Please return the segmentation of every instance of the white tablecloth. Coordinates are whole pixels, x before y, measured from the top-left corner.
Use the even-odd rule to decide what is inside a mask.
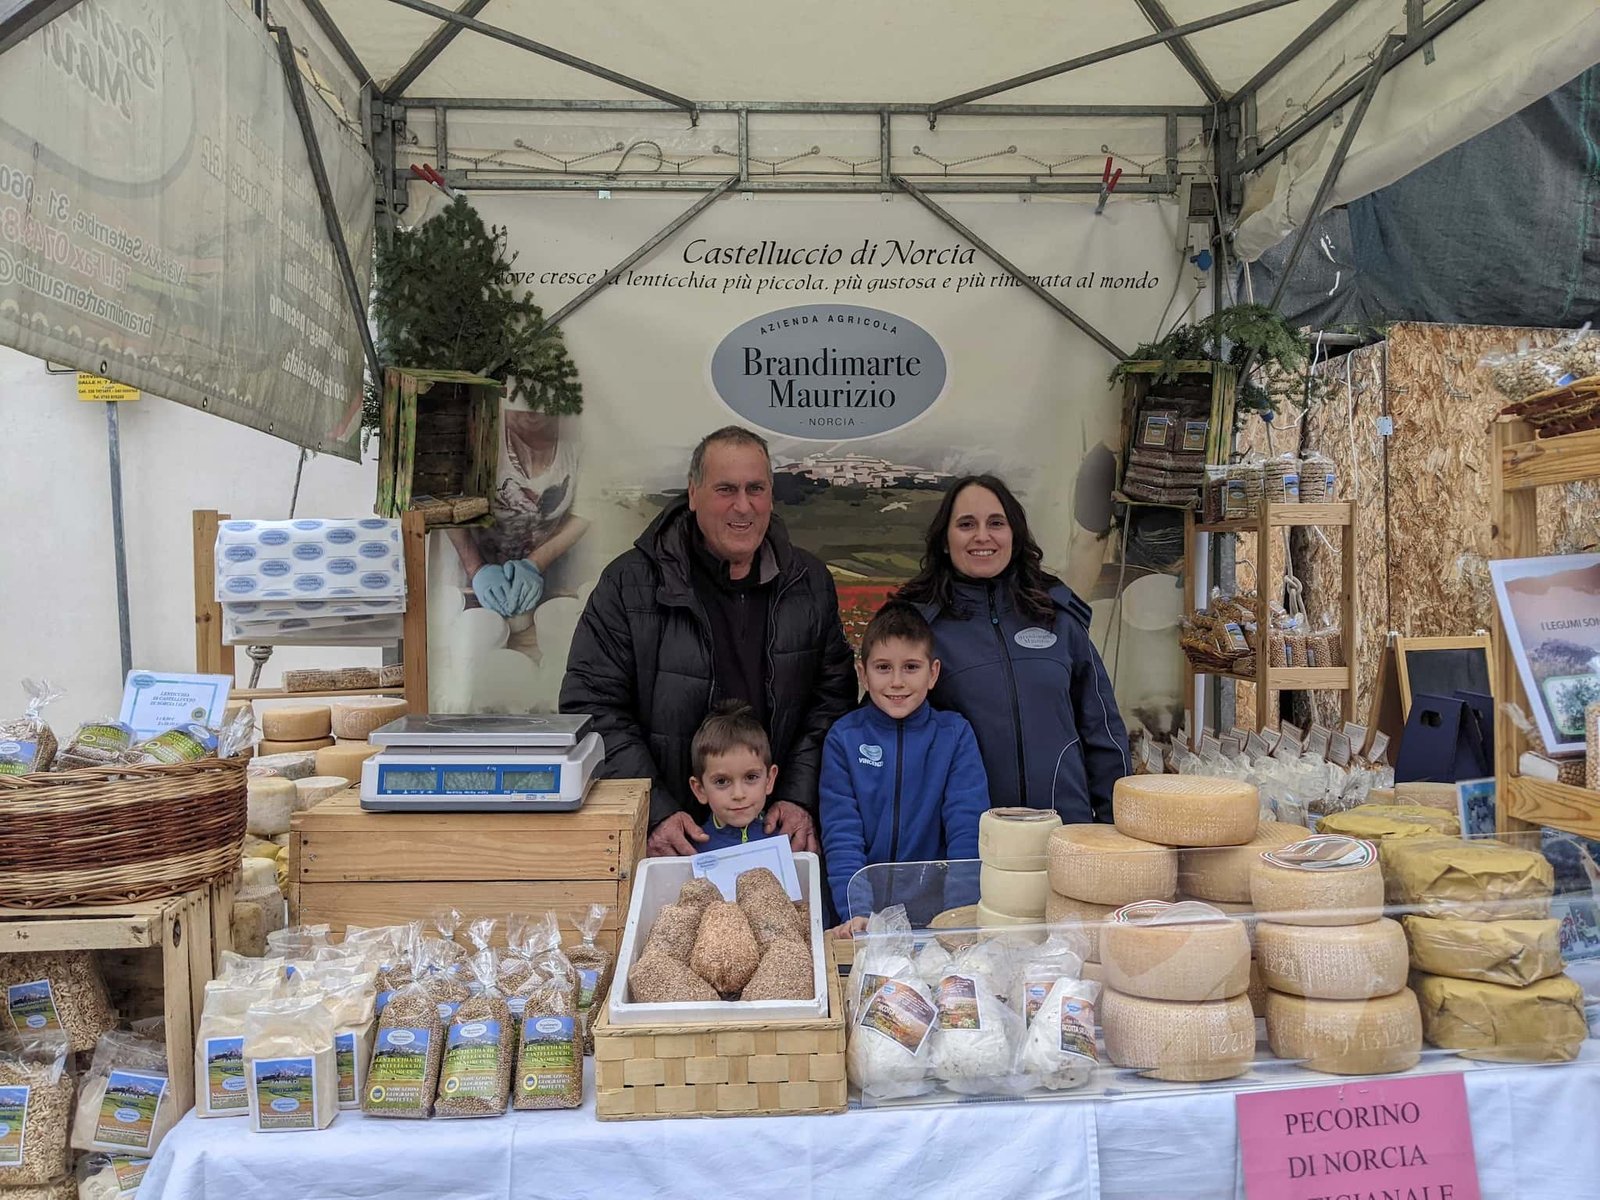
[[[591,1108],[451,1121],[370,1120],[344,1112],[330,1129],[315,1133],[251,1134],[246,1119],[185,1119],[164,1142],[140,1190],[140,1200],[624,1200],[677,1197],[699,1200],[830,1200],[870,1196],[1108,1200],[1233,1200],[1244,1195],[1238,1180],[1233,1094],[1221,1091],[1130,1100],[975,1104],[859,1111],[829,1117],[597,1122]],[[1578,1064],[1473,1070],[1465,1073],[1483,1200],[1566,1200],[1600,1196],[1600,1055],[1591,1041]]]

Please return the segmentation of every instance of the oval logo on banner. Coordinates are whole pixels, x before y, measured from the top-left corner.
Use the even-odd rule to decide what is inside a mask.
[[[816,304],[778,310],[748,320],[727,334],[712,355],[711,378],[718,395],[738,416],[767,431],[793,437],[832,441],[869,437],[902,427],[931,407],[943,391],[948,373],[944,353],[931,334],[904,316],[856,305]]]

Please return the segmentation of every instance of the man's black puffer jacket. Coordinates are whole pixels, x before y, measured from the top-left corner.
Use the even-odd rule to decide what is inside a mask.
[[[715,702],[710,621],[692,587],[689,536],[693,517],[684,498],[670,504],[627,551],[607,566],[591,594],[573,638],[559,702],[561,713],[588,713],[606,745],[601,777],[652,779],[650,826],[681,810],[701,825],[708,815],[689,789],[691,739]],[[762,571],[769,605],[766,680],[771,742],[779,773],[772,801],[788,800],[815,812],[822,742],[831,724],[856,704],[858,691],[851,653],[842,633],[833,581],[822,561],[792,545],[780,520],[774,515],[755,569]]]

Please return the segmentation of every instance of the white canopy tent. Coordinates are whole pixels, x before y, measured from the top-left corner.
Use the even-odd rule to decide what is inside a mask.
[[[492,188],[712,188],[732,177],[745,190],[894,190],[897,176],[926,190],[1099,191],[1106,155],[1124,172],[1118,193],[1178,193],[1184,176],[1215,179],[1236,254],[1250,260],[1301,226],[1369,77],[1382,74],[1325,202],[1342,203],[1385,185],[1600,62],[1600,5],[1592,0],[1085,0],[935,1],[912,8],[886,0],[808,0],[807,4],[754,6],[730,0],[664,5],[635,0],[556,6],[525,0],[464,0],[454,12],[425,0],[273,0],[271,11],[301,29],[349,96],[364,85],[376,109],[378,162],[406,181],[411,162],[429,162],[453,185]]]

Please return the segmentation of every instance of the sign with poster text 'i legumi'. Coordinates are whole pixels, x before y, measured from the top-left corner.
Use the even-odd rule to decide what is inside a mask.
[[[1463,1078],[1457,1073],[1408,1078],[1368,1079],[1327,1086],[1245,1094],[1236,1097],[1241,1158],[1247,1200],[1481,1200]]]

